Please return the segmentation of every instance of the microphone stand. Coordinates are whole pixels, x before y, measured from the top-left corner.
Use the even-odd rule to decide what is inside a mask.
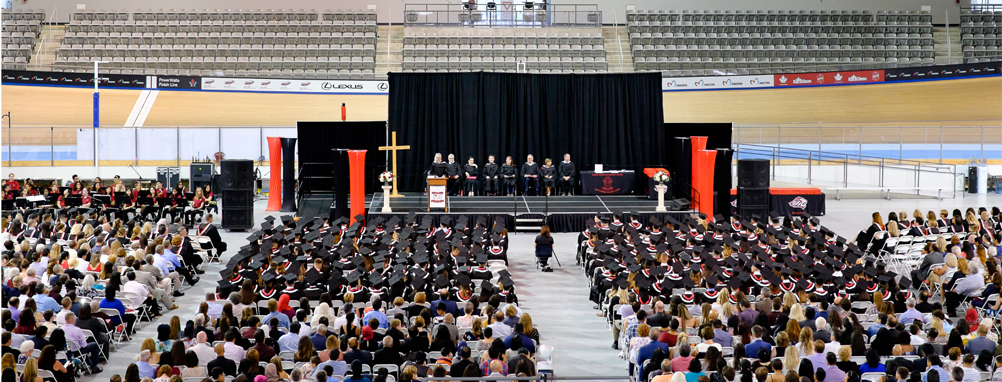
[[[129,167],[130,168],[136,173],[139,178],[140,182],[141,182],[144,180],[140,173],[130,164]]]

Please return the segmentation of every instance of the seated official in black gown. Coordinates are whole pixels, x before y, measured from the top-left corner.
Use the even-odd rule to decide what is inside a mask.
[[[570,195],[574,194],[576,169],[574,164],[571,160],[569,153],[566,153],[563,160],[558,166],[558,192],[562,195]]]
[[[550,195],[552,190],[556,187],[557,169],[552,165],[552,161],[549,157],[544,160],[544,164],[541,168],[540,171],[543,181],[543,186],[546,192],[546,195]]]
[[[447,184],[447,188],[450,195],[459,195],[459,185],[460,187],[459,179],[461,171],[461,167],[459,163],[455,161],[455,156],[452,154],[448,154],[448,161],[446,164],[446,176],[448,177]]]
[[[499,181],[499,167],[495,162],[495,157],[491,154],[488,158],[488,163],[483,167],[482,174],[483,190],[488,195],[494,195],[498,193]]]
[[[512,157],[508,156],[504,165],[501,166],[500,171],[502,182],[503,191],[506,196],[513,196],[516,188],[516,178],[518,174],[517,170],[513,164],[513,160]]]
[[[539,177],[540,173],[538,164],[534,160],[533,155],[529,154],[527,157],[527,162],[522,165],[521,169],[521,173],[523,177],[523,195],[529,195],[532,191],[532,195],[538,195],[539,185]]]
[[[476,194],[477,183],[478,177],[478,166],[476,165],[473,157],[468,157],[468,163],[463,166],[464,184],[464,193],[468,196],[472,196]]]

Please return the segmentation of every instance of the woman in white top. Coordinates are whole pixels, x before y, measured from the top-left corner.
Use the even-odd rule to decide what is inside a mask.
[[[715,347],[719,350],[722,350],[722,345],[714,342],[713,340],[715,336],[712,326],[704,326],[701,331],[700,335],[703,339],[703,343],[696,344],[696,347],[698,354],[705,354],[707,350],[711,347]]]

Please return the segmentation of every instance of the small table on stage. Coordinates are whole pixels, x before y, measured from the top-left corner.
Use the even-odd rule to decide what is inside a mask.
[[[427,210],[429,213],[432,208],[441,208],[448,212],[448,201],[447,178],[433,177],[428,177]]]
[[[825,195],[818,188],[810,187],[803,188],[770,188],[770,212],[774,212],[782,216],[789,214],[795,216],[801,215],[806,212],[813,216],[824,216],[826,212]],[[737,189],[731,189],[730,196],[730,201],[732,208],[732,213],[737,213]]]
[[[582,194],[591,195],[626,194],[632,194],[635,182],[635,173],[631,170],[624,170],[620,171],[604,171],[600,172],[590,171],[581,171]]]

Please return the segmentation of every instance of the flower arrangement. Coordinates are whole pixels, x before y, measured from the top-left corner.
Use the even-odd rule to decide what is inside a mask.
[[[378,178],[380,182],[385,183],[383,184],[388,184],[393,181],[395,177],[393,173],[389,171],[384,171],[386,172],[381,173]]]
[[[659,184],[663,185],[664,184],[670,181],[670,176],[667,172],[663,171],[659,171],[653,175],[653,180]]]

